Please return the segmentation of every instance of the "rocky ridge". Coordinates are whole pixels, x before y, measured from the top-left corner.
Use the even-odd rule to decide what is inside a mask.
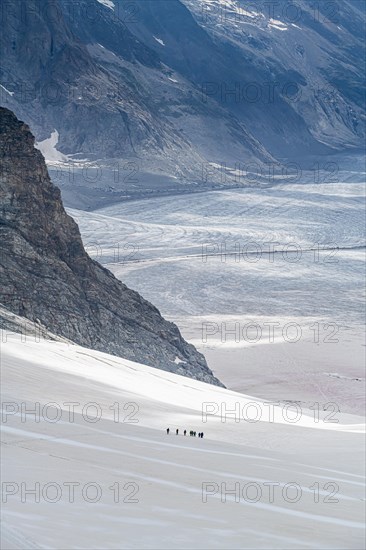
[[[0,189],[0,224],[1,242],[0,271],[1,291],[0,302],[10,311],[45,327],[53,333],[83,346],[117,355],[155,367],[210,383],[220,385],[208,367],[202,354],[184,340],[176,326],[163,318],[155,307],[114,277],[111,273],[89,257],[84,249],[77,224],[64,210],[59,189],[51,182],[43,156],[34,146],[34,137],[27,126],[8,109],[0,108],[0,154],[1,166]],[[0,316],[0,327],[8,327],[8,321]]]

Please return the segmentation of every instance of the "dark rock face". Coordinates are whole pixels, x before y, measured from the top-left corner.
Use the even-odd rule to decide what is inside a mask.
[[[43,156],[34,146],[34,138],[27,125],[17,119],[11,111],[0,107],[0,159],[1,163],[0,196],[1,217],[0,221],[1,239],[0,272],[1,292],[0,301],[11,311],[32,320],[37,319],[52,332],[85,346],[210,383],[220,384],[209,369],[203,356],[191,345],[185,342],[176,326],[164,320],[157,309],[135,292],[130,290],[105,269],[89,257],[84,250],[77,224],[66,213],[63,207],[59,190],[50,180]]]
[[[365,135],[363,61],[365,54],[364,46],[365,2],[358,0],[338,0],[319,2],[279,0],[275,2],[236,0],[224,3],[218,0],[113,0],[110,8],[97,0],[20,0],[5,2],[0,15],[2,30],[0,44],[3,54],[0,67],[1,101],[32,127],[38,141],[48,138],[54,129],[60,134],[58,149],[65,154],[80,154],[92,159],[139,158],[143,168],[151,168],[158,157],[158,173],[172,174],[177,165],[178,172],[194,181],[200,178],[200,165],[205,162],[226,163],[230,166],[255,160],[262,165],[275,159],[302,159],[306,156],[323,155],[348,148],[362,148]]]

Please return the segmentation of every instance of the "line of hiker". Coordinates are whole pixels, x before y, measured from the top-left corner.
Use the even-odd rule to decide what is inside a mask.
[[[196,437],[197,434],[199,438],[203,438],[204,437],[204,433],[202,432],[197,433],[196,431],[191,430],[189,433],[190,436]],[[166,432],[168,436],[170,432],[170,428],[167,428]],[[188,435],[187,434],[187,430],[184,430],[183,433],[184,436]],[[179,429],[176,429],[176,435],[179,435]]]

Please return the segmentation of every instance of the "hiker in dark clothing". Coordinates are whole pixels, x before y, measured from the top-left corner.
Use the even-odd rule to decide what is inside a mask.
[[[205,437],[204,436],[204,433],[202,431],[201,433],[201,438]]]
[[[179,431],[180,430],[176,429],[176,435],[178,435]]]
[[[193,432],[194,438],[196,435],[196,431]]]
[[[193,435],[193,431],[191,430],[190,432],[190,436],[192,436]]]
[[[169,436],[169,434],[170,430],[168,427],[166,431]]]
[[[185,429],[184,432],[184,436],[186,436],[187,431]]]

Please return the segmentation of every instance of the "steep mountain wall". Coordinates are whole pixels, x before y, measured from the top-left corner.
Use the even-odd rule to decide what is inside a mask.
[[[89,257],[84,250],[77,224],[66,213],[63,207],[59,190],[50,180],[43,156],[34,146],[34,138],[27,125],[17,119],[11,111],[0,107],[0,155],[1,167],[0,190],[0,236],[1,240],[0,269],[1,302],[14,313],[32,320],[38,320],[50,331],[85,346],[114,354],[152,366],[215,384],[219,384],[210,371],[203,356],[191,345],[186,342],[175,325],[163,319],[158,310],[137,293],[127,288],[109,272]]]

